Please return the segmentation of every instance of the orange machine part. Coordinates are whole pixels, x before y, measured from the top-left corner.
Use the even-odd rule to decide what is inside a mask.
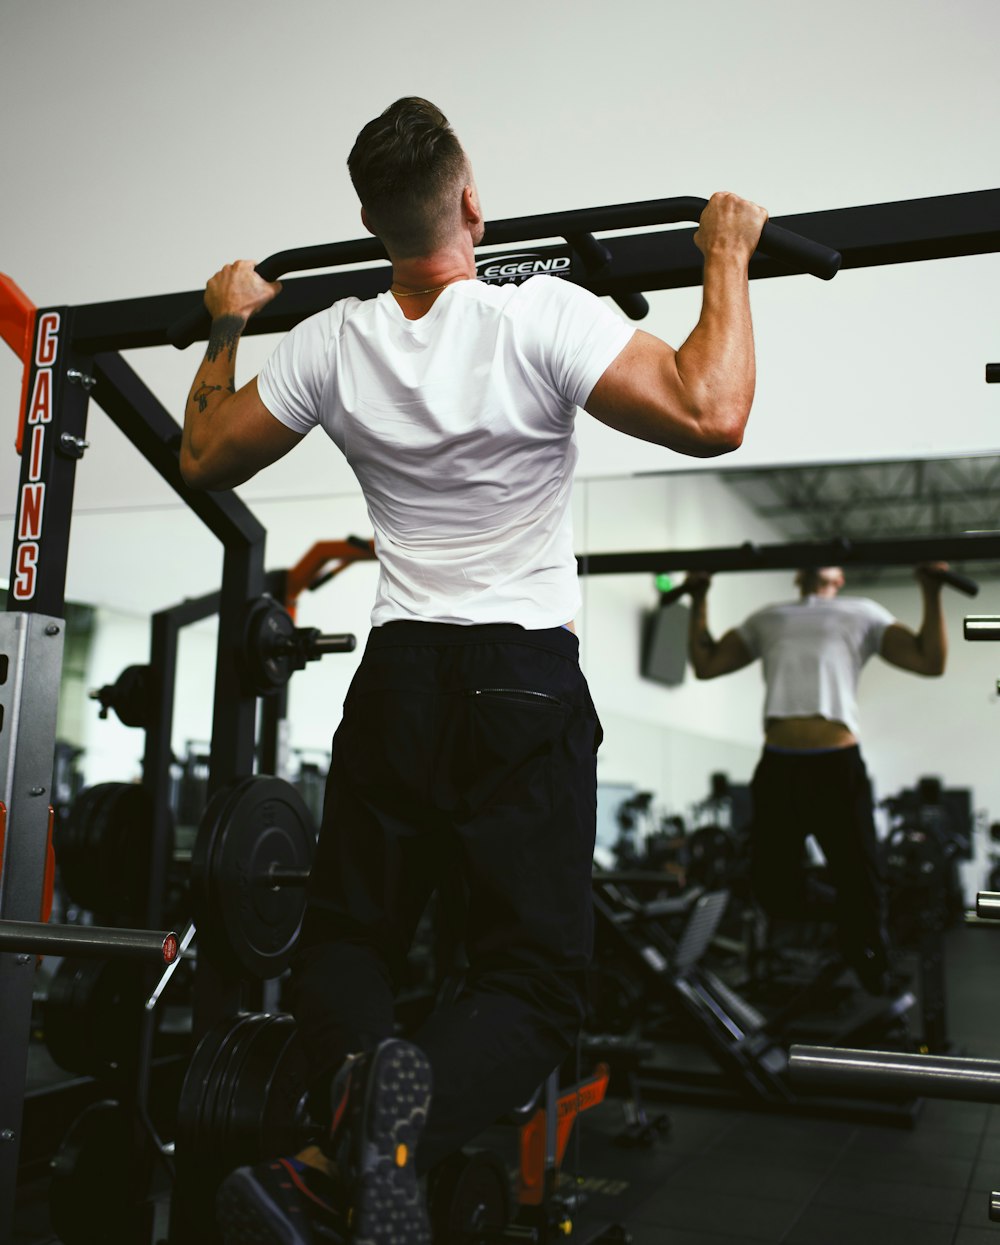
[[[519,1154],[518,1203],[527,1206],[536,1206],[542,1203],[545,1192],[545,1155],[546,1109],[540,1108],[528,1123],[521,1127],[519,1137]],[[575,1119],[580,1113],[597,1105],[604,1100],[610,1078],[610,1070],[607,1064],[599,1063],[592,1077],[568,1089],[557,1099],[556,1154],[555,1159],[556,1171],[560,1169]]]
[[[55,815],[54,809],[50,804],[48,823],[46,861],[43,886],[43,893],[40,920],[47,923],[51,916],[53,902],[55,870],[55,857],[52,842]],[[2,868],[7,818],[7,809],[5,804],[0,801],[0,873]]]
[[[27,393],[30,370],[32,344],[37,308],[18,286],[6,274],[0,273],[0,336],[23,361],[22,387],[16,447],[19,456],[22,450],[25,413],[27,405]]]
[[[298,563],[287,571],[286,578],[285,607],[294,620],[297,600],[301,593],[312,586],[320,578],[332,578],[354,562],[376,560],[373,541],[358,544],[343,540],[319,542],[313,545]]]

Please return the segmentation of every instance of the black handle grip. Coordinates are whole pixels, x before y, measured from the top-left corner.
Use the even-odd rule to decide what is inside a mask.
[[[1000,383],[1000,363],[987,363],[985,373],[986,383]]]
[[[935,570],[927,572],[930,577],[971,597],[977,596],[980,589],[979,583],[970,577],[948,570]]]
[[[824,280],[831,280],[839,270],[842,260],[840,253],[822,244],[787,230],[768,221],[764,226],[757,249],[770,256],[801,268],[806,272]]]

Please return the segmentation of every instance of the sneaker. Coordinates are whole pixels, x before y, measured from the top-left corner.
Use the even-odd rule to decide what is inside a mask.
[[[350,1158],[343,1173],[351,1188],[350,1239],[356,1245],[431,1245],[431,1234],[426,1199],[417,1179],[415,1163],[417,1144],[428,1114],[431,1092],[431,1070],[426,1056],[415,1046],[401,1039],[386,1039],[375,1049],[358,1080],[364,1087],[363,1101],[350,1107],[345,1127],[350,1140]]]
[[[347,1217],[337,1206],[337,1189],[331,1177],[295,1158],[279,1158],[251,1167],[241,1167],[230,1174],[220,1187],[216,1201],[216,1215],[226,1245],[345,1245],[349,1240]]]

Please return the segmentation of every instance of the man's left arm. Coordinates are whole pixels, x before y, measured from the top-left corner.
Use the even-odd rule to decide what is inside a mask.
[[[945,562],[919,565],[915,573],[921,588],[923,603],[923,616],[919,630],[915,632],[898,622],[890,624],[884,632],[880,650],[881,656],[891,664],[908,671],[928,676],[940,676],[945,670],[947,651],[947,637],[941,598],[942,582],[933,572],[947,569]]]
[[[301,433],[291,430],[273,416],[260,399],[255,378],[237,391],[234,384],[237,346],[248,319],[280,292],[280,283],[267,283],[256,273],[251,260],[224,266],[207,284],[205,302],[213,321],[206,351],[186,402],[180,457],[181,476],[194,489],[226,489],[238,485],[291,450],[303,438]]]

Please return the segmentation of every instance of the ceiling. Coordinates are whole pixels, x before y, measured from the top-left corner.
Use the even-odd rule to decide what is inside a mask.
[[[813,465],[725,471],[721,478],[758,515],[774,526],[787,541],[846,539],[854,541],[957,535],[972,532],[1000,532],[1000,454],[948,458]],[[903,568],[869,568],[852,566],[851,578],[883,578]],[[994,569],[993,564],[974,564],[981,569]]]

